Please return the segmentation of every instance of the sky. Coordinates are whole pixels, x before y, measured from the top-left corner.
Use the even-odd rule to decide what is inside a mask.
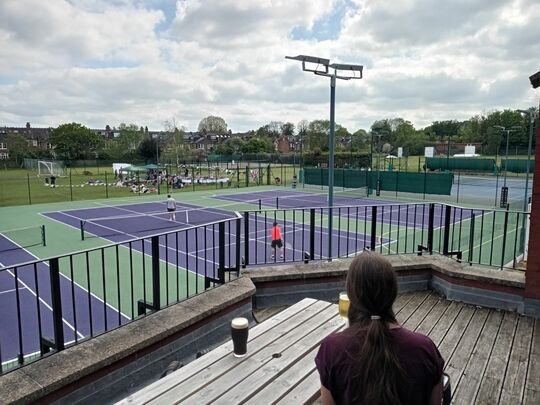
[[[165,120],[195,132],[200,120],[211,114],[223,117],[233,132],[254,130],[273,121],[297,123],[301,120],[329,119],[330,79],[302,71],[301,63],[283,58],[300,54],[322,57],[336,63],[364,65],[363,78],[359,80],[338,80],[336,87],[336,122],[352,132],[370,127],[375,120],[402,117],[421,129],[436,120],[461,120],[496,110],[526,108],[538,105],[538,91],[531,88],[528,77],[540,69],[540,0],[124,0],[0,0],[0,126],[23,126],[29,121],[33,127],[54,127],[65,122],[78,122],[93,128],[116,127],[121,123],[133,123],[154,130],[164,129]]]

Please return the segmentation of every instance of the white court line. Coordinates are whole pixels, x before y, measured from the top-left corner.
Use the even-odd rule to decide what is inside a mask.
[[[53,310],[51,306],[40,297],[38,297],[36,293],[25,283],[20,278],[16,278],[15,275],[11,270],[7,270],[8,273],[22,285],[33,295],[48,309],[53,313]],[[62,318],[63,323],[67,325],[70,329],[77,333],[80,337],[80,338],[84,338],[84,335],[82,334],[78,331],[63,317]],[[4,237],[17,245],[19,244],[17,244],[10,239],[4,236]],[[0,262],[0,266],[7,267],[2,263]],[[25,250],[26,251],[27,250],[21,247],[21,249]],[[33,256],[29,251],[28,253]]]
[[[23,286],[22,288],[9,289],[9,290],[0,291],[0,295],[8,293],[11,293],[17,291],[17,290],[22,291],[28,288]]]
[[[59,274],[70,282],[74,284],[83,291],[85,292],[104,304],[112,310],[116,312],[119,312],[122,316],[131,321],[131,318],[127,315],[115,308],[109,303],[105,303],[102,299],[92,292],[91,292],[80,284],[70,278],[62,272]],[[72,226],[54,218],[49,217],[45,216],[47,219],[55,221],[63,225]],[[48,263],[42,261],[42,263],[48,267]],[[39,260],[36,256],[32,255],[34,257]],[[41,212],[40,215],[44,215]]]

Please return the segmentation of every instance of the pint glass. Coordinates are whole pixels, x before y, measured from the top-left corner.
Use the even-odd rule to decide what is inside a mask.
[[[231,335],[233,343],[233,353],[235,357],[241,357],[245,356],[247,352],[247,348],[248,332],[249,323],[247,319],[242,317],[234,318],[231,323]]]
[[[348,320],[349,300],[349,299],[346,292],[341,292],[339,295],[339,314],[343,320]]]

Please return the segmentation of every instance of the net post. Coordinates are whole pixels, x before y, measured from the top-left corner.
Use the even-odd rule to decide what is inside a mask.
[[[152,261],[152,291],[153,295],[152,299],[153,307],[154,311],[159,311],[160,307],[160,269],[159,246],[159,236],[153,236],[151,239]]]
[[[314,259],[315,245],[315,208],[311,208],[310,211],[310,239],[309,256],[312,261]],[[322,235],[321,233],[321,237],[322,239]]]
[[[44,246],[46,246],[46,240],[45,225],[40,225],[41,234],[42,244]]]
[[[269,162],[267,170],[267,185],[270,185],[271,183],[271,165]]]
[[[219,253],[218,260],[219,260],[218,267],[218,278],[220,283],[223,284],[225,283],[225,275],[224,277],[225,269],[225,223],[221,221],[218,225],[218,237]]]
[[[107,200],[109,198],[108,187],[108,182],[107,173],[105,170],[104,174],[105,178],[105,186],[106,196]],[[99,166],[98,167],[99,169]]]
[[[245,186],[248,187],[249,187],[249,164],[248,164],[245,169]]]
[[[84,220],[80,220],[80,224],[81,240],[83,241],[85,240],[84,231],[84,222],[85,224]]]
[[[430,203],[429,208],[428,227],[428,231],[427,238],[428,236],[427,245],[427,250],[429,251],[429,255],[433,253],[433,247],[434,225],[434,219],[435,205],[434,203]]]
[[[55,348],[58,352],[64,349],[64,343],[63,320],[62,314],[61,291],[60,283],[59,258],[53,258],[49,260],[49,261],[51,296],[51,300],[53,323],[53,329]]]
[[[376,219],[377,215],[377,207],[375,204],[372,208],[371,228],[370,243],[370,249],[371,251],[375,251],[376,247],[376,227],[377,223]]]
[[[451,206],[447,205],[445,207],[444,234],[443,235],[443,255],[448,255],[449,251],[449,244],[450,226]]]
[[[258,201],[259,212],[262,208],[262,202],[260,198]]]
[[[279,197],[276,197],[276,209],[279,209]]]
[[[245,211],[247,212],[244,212],[244,259],[243,268],[247,268],[246,267],[249,263],[249,242],[250,244],[249,235],[249,212]]]

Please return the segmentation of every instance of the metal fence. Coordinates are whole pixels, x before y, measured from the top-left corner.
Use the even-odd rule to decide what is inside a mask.
[[[501,269],[518,267],[526,246],[529,212],[468,208],[438,203],[344,206],[332,207],[334,230],[330,236],[326,226],[328,219],[328,207],[247,210],[233,218],[162,234],[158,234],[57,257],[0,268],[0,280],[6,292],[2,302],[2,320],[9,330],[2,328],[0,338],[0,372],[7,372],[37,359],[113,329],[226,282],[239,275],[240,267],[351,257],[366,249],[379,252],[384,255],[440,253],[465,263],[493,266]],[[275,222],[281,227],[283,249],[273,252],[271,231]],[[327,250],[332,237],[332,251]]]
[[[2,299],[2,326],[0,344],[0,373],[9,371],[44,356],[116,328],[148,314],[198,294],[237,277],[240,269],[240,235],[241,217],[237,214],[234,218],[166,233],[134,239],[98,248],[6,267],[0,269],[0,281],[6,293]]]

